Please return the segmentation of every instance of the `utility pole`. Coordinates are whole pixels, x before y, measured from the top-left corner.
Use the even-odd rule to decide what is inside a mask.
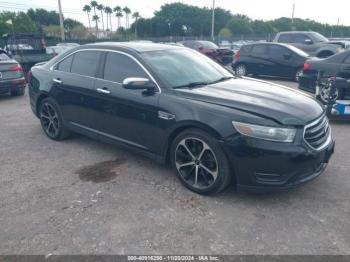
[[[295,7],[295,3],[293,3],[292,10],[292,23],[294,23]]]
[[[61,0],[58,0],[59,14],[61,34],[61,40],[64,41],[65,41],[65,35],[63,21],[63,17],[61,4]]]
[[[215,39],[214,33],[215,27],[215,0],[213,0],[212,15],[212,24],[211,33],[211,37],[214,42]]]

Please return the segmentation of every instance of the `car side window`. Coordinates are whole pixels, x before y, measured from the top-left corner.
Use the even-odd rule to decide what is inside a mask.
[[[291,54],[291,52],[287,49],[281,46],[275,45],[271,45],[269,51],[270,57],[273,58],[279,59],[283,57],[286,54]]]
[[[70,72],[71,68],[71,66],[74,55],[70,55],[70,56],[64,59],[60,62],[57,65],[55,69],[59,71],[66,72]]]
[[[303,34],[295,34],[294,36],[293,43],[299,43],[304,44],[306,40],[310,40],[311,42],[311,40],[307,35]]]
[[[279,37],[278,42],[285,43],[290,43],[292,42],[291,39],[290,35],[285,34],[281,34]]]
[[[131,77],[148,78],[149,77],[139,64],[129,57],[125,55],[117,53],[109,52],[106,57],[105,65],[104,70],[104,79],[114,82],[121,83],[127,78]]]
[[[350,64],[350,55],[345,58],[343,63],[348,64]]]
[[[95,51],[81,51],[76,53],[75,53],[71,68],[71,72],[77,74],[86,76],[95,77],[99,63],[100,59],[101,52]]]
[[[266,56],[267,52],[268,52],[267,47],[268,49],[267,45],[257,45],[253,46],[253,47],[251,51],[251,54],[254,56],[261,57]]]

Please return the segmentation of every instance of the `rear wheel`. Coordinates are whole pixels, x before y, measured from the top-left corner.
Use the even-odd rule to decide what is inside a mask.
[[[41,103],[39,107],[39,115],[41,124],[43,129],[45,133],[50,139],[57,140],[62,140],[68,137],[69,136],[69,132],[65,126],[64,126],[62,117],[58,104],[51,98],[45,98]]]
[[[247,67],[243,64],[238,64],[240,65],[236,66],[235,71],[238,76],[246,76],[247,74]]]
[[[190,129],[183,132],[176,137],[171,148],[171,159],[172,165],[176,172],[177,176],[183,185],[196,193],[205,194],[209,194],[218,192],[224,189],[229,183],[231,179],[229,164],[226,156],[217,141],[207,133],[197,129]]]

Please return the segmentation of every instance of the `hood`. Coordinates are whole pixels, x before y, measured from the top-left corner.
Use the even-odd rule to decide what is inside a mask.
[[[272,119],[277,122],[284,125],[305,125],[319,117],[324,111],[323,107],[314,99],[310,96],[303,93],[297,90],[283,86],[263,81],[246,78],[239,78],[192,89],[177,89],[177,94],[185,98],[219,105],[234,109],[243,111],[266,118]]]
[[[330,41],[325,43],[329,44],[338,45],[342,47],[343,48],[348,48],[349,46],[349,42],[345,41]]]

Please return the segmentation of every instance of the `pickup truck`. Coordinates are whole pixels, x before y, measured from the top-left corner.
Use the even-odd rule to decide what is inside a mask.
[[[314,56],[320,58],[325,58],[340,52],[350,47],[350,41],[330,41],[325,37],[317,32],[309,31],[288,31],[286,32],[281,32],[276,35],[274,42],[284,43],[292,45],[302,50],[307,53],[311,56]]]
[[[5,42],[4,51],[6,51],[12,58],[20,63],[25,73],[29,71],[32,66],[37,63],[47,61],[54,57],[54,54],[46,54],[46,44],[44,39],[42,35],[38,34],[24,33],[12,33],[10,34],[4,34],[3,38]]]

